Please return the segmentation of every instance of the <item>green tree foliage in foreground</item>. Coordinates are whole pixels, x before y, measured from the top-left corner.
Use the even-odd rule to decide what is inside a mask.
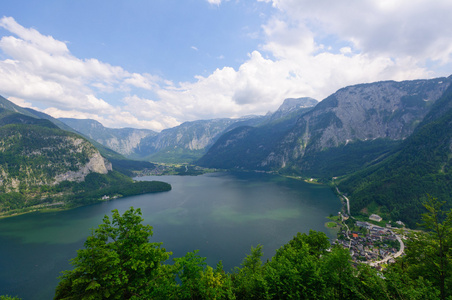
[[[298,233],[290,242],[278,249],[272,260],[262,263],[262,246],[253,247],[250,254],[245,257],[240,267],[236,267],[231,273],[224,272],[221,262],[214,268],[205,264],[206,259],[198,255],[196,251],[187,253],[184,257],[169,260],[171,253],[166,251],[160,243],[150,242],[153,227],[142,224],[141,209],[130,209],[121,216],[115,209],[111,220],[107,215],[101,224],[86,241],[84,249],[79,250],[77,257],[72,260],[73,270],[64,272],[56,291],[55,299],[447,299],[451,298],[451,242],[452,212],[446,213],[441,210],[441,203],[432,198],[425,206],[428,212],[423,215],[423,224],[428,232],[415,234],[408,245],[407,255],[381,273],[365,264],[352,265],[349,250],[336,246],[331,248],[325,233],[312,231],[307,234]]]
[[[441,209],[446,202],[439,202],[436,198],[429,197],[428,202],[424,204],[427,211],[422,217],[423,222],[422,225],[427,232],[416,232],[411,238],[407,246],[406,269],[408,273],[412,276],[416,274],[422,274],[424,278],[438,287],[441,299],[452,299],[452,210],[447,213]]]

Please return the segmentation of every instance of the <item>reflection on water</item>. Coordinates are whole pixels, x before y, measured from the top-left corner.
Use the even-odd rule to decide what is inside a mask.
[[[325,228],[326,216],[336,213],[340,208],[340,203],[328,187],[313,185],[292,179],[264,174],[246,173],[233,174],[225,173],[217,173],[198,176],[178,176],[144,177],[138,180],[159,180],[171,183],[173,188],[170,192],[129,197],[67,211],[47,213],[36,213],[0,220],[0,294],[18,295],[24,299],[51,299],[61,271],[70,268],[69,259],[76,256],[76,250],[82,247],[91,229],[97,227],[105,214],[111,215],[111,210],[117,209],[122,213],[130,207],[141,208],[144,222],[153,226],[154,230],[152,241],[162,243],[167,250],[173,252],[173,257],[183,256],[186,252],[199,249],[199,255],[207,257],[207,263],[213,266],[221,259],[227,271],[239,265],[252,246],[259,244],[264,245],[264,260],[270,258],[280,246],[287,242],[298,232],[307,232],[311,229],[323,231],[333,239],[335,235],[334,231]]]

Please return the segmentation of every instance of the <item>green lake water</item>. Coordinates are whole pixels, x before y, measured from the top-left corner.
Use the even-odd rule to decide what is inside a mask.
[[[162,242],[167,251],[173,252],[172,258],[183,256],[186,252],[198,249],[201,256],[207,257],[207,263],[214,267],[218,261],[222,260],[225,270],[229,271],[239,265],[252,246],[260,244],[264,246],[264,261],[274,255],[276,250],[291,239],[298,232],[307,232],[311,229],[325,232],[330,238],[335,239],[335,231],[325,227],[326,217],[340,211],[340,201],[328,187],[306,183],[302,181],[260,173],[214,173],[200,176],[154,176],[137,178],[137,180],[156,180],[168,182],[172,185],[172,190],[168,192],[129,197],[67,211],[47,213],[33,213],[0,220],[0,295],[16,295],[25,299],[52,299],[60,272],[71,268],[68,261],[76,255],[76,250],[82,247],[91,229],[97,227],[105,214],[111,215],[111,210],[118,209],[121,213],[131,207],[141,208],[145,224],[153,225],[154,231],[152,241]]]

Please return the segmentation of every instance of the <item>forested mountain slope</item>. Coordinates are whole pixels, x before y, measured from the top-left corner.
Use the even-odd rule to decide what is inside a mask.
[[[69,206],[80,205],[99,201],[103,195],[112,196],[120,196],[171,189],[169,185],[161,183],[135,183],[129,178],[112,170],[112,164],[85,138],[72,132],[62,130],[50,121],[45,119],[41,119],[20,113],[13,107],[14,111],[0,107],[0,214],[25,211],[46,206]]]
[[[342,192],[346,192],[349,196],[352,214],[356,214],[373,204],[384,207],[382,213],[393,219],[399,219],[413,226],[418,221],[423,210],[421,202],[425,199],[428,194],[447,202],[447,207],[452,209],[452,89],[451,86],[435,104],[414,133],[403,142],[399,151],[377,165],[357,173],[341,181],[338,186]]]

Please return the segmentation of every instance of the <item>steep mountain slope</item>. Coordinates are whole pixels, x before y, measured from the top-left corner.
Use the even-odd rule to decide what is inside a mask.
[[[58,128],[56,125],[49,121],[48,120],[40,119],[12,111],[0,107],[0,126],[2,126],[10,124],[21,124],[38,125],[43,127],[54,128]]]
[[[23,108],[13,103],[1,96],[0,97],[0,107],[12,112],[16,112],[36,119],[42,119],[47,120],[56,125],[60,129],[72,132],[79,134],[78,132],[64,123],[57,119],[53,117],[42,112],[40,112],[30,108]],[[101,153],[105,157],[118,160],[122,160],[126,158],[125,157],[93,140],[90,140]]]
[[[221,168],[228,169],[234,168],[243,169],[266,169],[266,166],[260,163],[266,159],[267,155],[277,147],[287,133],[296,123],[299,116],[311,110],[314,105],[319,102],[311,98],[300,98],[298,99],[286,99],[277,111],[266,116],[264,120],[255,127],[249,126],[241,126],[229,131],[220,137],[218,141],[211,147],[207,154],[197,161],[197,165],[209,167],[221,165]]]
[[[62,122],[91,140],[97,142],[122,154],[131,159],[148,160],[158,162],[172,163],[191,162],[201,157],[216,140],[224,133],[241,126],[254,126],[274,122],[278,122],[285,118],[293,118],[292,114],[299,109],[304,108],[312,107],[318,102],[311,98],[301,98],[299,99],[286,99],[279,109],[274,113],[270,113],[265,116],[249,116],[236,119],[224,119],[202,120],[190,122],[186,122],[176,127],[164,130],[158,133],[148,130],[140,130],[128,128],[118,129],[113,129],[102,126],[99,122],[92,120],[83,120],[60,118]]]
[[[140,146],[141,151],[136,153],[142,157],[146,157],[152,161],[169,162],[189,162],[201,158],[217,140],[222,135],[241,127],[254,126],[261,126],[283,122],[285,125],[276,125],[278,131],[286,127],[288,123],[292,122],[294,115],[298,112],[312,108],[318,101],[311,98],[299,98],[297,99],[286,99],[276,112],[267,114],[266,116],[251,116],[234,119],[224,119],[204,120],[184,123],[179,126],[169,129],[163,131],[155,137],[150,137],[143,140]],[[253,137],[258,139],[260,137]]]
[[[0,108],[2,108],[8,111],[13,112],[19,113],[30,117],[36,117],[33,113],[29,112],[26,108],[23,108],[15,104],[1,96],[0,97]]]
[[[290,129],[270,134],[272,140],[277,141],[268,148],[259,139],[251,143],[249,138],[253,131],[248,129],[220,139],[206,155],[208,161],[203,158],[199,161],[206,166],[221,168],[233,166],[239,168],[273,170],[277,170],[309,176],[330,177],[350,173],[368,164],[376,163],[396,149],[399,142],[408,137],[428,112],[433,104],[450,85],[452,77],[427,80],[421,80],[397,82],[390,81],[356,85],[341,89],[318,104],[310,111],[299,115],[297,121]],[[253,156],[258,151],[260,159],[254,160]],[[321,164],[326,160],[332,163]]]
[[[91,172],[106,174],[111,170],[111,164],[102,157],[96,148],[80,136],[55,128],[44,127],[39,125],[10,124],[0,127],[0,147],[1,151],[0,170],[3,192],[18,191],[21,184],[26,186],[41,185],[55,185],[65,180],[81,182]]]
[[[366,208],[378,206],[385,207],[380,213],[395,219],[400,219],[412,226],[416,224],[423,209],[421,204],[427,193],[443,201],[447,201],[447,207],[452,208],[452,203],[450,199],[452,192],[452,86],[444,94],[442,98],[438,100],[413,134],[402,143],[400,150],[378,165],[364,170],[346,178],[339,183],[339,189],[349,195],[352,212],[356,214]]]
[[[63,182],[83,182],[88,175],[92,173],[106,174],[112,169],[110,163],[102,157],[97,149],[81,136],[62,130],[48,120],[38,119],[14,112],[3,110],[0,114],[0,189],[2,193],[0,199],[0,206],[3,211],[12,208],[20,208],[27,205],[26,201],[47,196],[49,187],[58,185]]]
[[[88,140],[77,134],[59,129],[56,125],[46,119],[40,119],[14,111],[0,108],[0,214],[22,212],[42,208],[46,206],[76,206],[100,201],[103,195],[112,196],[122,196],[168,190],[172,186],[159,182],[134,182],[129,178],[112,170],[112,165]]]
[[[186,122],[176,127],[164,130],[155,136],[144,138],[138,147],[134,155],[129,156],[132,158],[139,159],[144,159],[156,162],[173,163],[178,163],[191,162],[201,157],[207,150],[218,138],[222,134],[238,126],[260,123],[265,117],[259,116],[250,116],[236,119],[224,119],[202,120],[190,122]]]
[[[100,123],[94,120],[87,119],[59,118],[59,120],[89,138],[121,154],[127,156],[133,153],[135,149],[140,143],[143,138],[157,135],[157,133],[151,130],[144,129],[122,128],[119,129],[107,128]]]

